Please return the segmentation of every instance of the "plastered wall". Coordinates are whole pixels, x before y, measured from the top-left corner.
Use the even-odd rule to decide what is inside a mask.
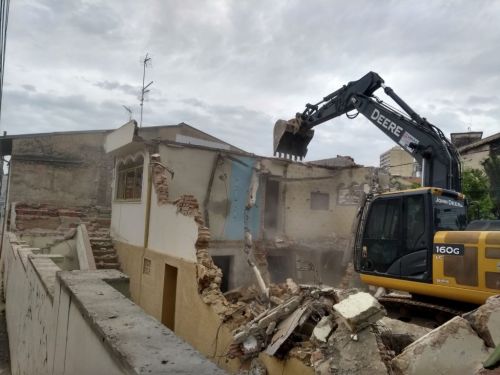
[[[8,233],[3,244],[2,261],[4,270],[3,279],[5,288],[7,325],[10,345],[11,368],[12,374],[121,374],[198,373],[223,374],[223,372],[137,306],[118,291],[129,279],[117,270],[59,272],[60,268],[53,262],[61,260],[58,256],[37,255],[36,250],[19,241],[13,234]]]
[[[481,146],[467,151],[462,154],[461,153],[461,157],[464,169],[479,169],[483,170],[484,169],[481,163],[490,156],[490,149],[489,144],[485,144]]]
[[[228,371],[235,372],[240,368],[239,360],[226,360],[224,356],[226,350],[232,339],[229,329],[223,325],[219,317],[213,309],[202,301],[197,289],[196,272],[196,264],[191,262],[151,250],[132,246],[124,243],[114,242],[121,262],[123,270],[130,278],[130,283],[132,294],[132,299],[136,302],[147,312],[162,322],[165,265],[177,268],[177,285],[175,305],[175,333],[192,345],[209,359]],[[143,264],[144,258],[151,261],[150,274],[144,274],[142,268],[138,269],[137,264]]]
[[[103,346],[101,341],[83,319],[81,313],[68,294],[55,279],[55,273],[61,269],[48,257],[34,255],[29,248],[15,242],[14,236],[12,243],[6,235],[2,256],[4,268],[4,279],[6,302],[6,315],[8,331],[12,374],[96,374],[100,373],[113,374],[123,374],[123,368],[113,360]],[[92,361],[89,361],[87,355],[92,355]],[[85,347],[86,351],[81,350]]]

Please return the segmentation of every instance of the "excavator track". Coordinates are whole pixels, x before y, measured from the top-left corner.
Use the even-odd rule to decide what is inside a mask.
[[[378,300],[386,309],[390,315],[395,315],[398,319],[411,321],[416,319],[420,321],[425,320],[430,324],[442,324],[456,316],[459,316],[474,309],[474,305],[456,303],[457,307],[449,307],[450,304],[454,303],[450,301],[438,301],[440,302],[420,300],[416,297],[411,298],[386,295],[378,298]]]

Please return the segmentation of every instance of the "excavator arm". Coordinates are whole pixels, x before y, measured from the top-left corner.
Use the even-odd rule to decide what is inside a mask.
[[[385,87],[383,79],[376,73],[370,72],[359,80],[350,82],[342,88],[323,98],[318,104],[307,104],[305,109],[302,113],[298,113],[294,119],[288,121],[278,120],[274,130],[274,153],[287,158],[303,158],[307,152],[307,147],[314,134],[314,127],[324,122],[344,114],[353,119],[359,112],[363,115],[396,143],[402,147],[416,159],[422,167],[423,185],[437,187],[461,192],[459,156],[455,148],[439,129],[420,116],[407,105],[390,87]],[[384,103],[372,94],[381,87],[400,107],[404,112],[391,107]],[[348,113],[357,110],[358,113],[351,115]]]

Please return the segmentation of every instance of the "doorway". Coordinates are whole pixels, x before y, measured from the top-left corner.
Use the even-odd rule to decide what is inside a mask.
[[[167,264],[165,264],[164,281],[163,295],[162,316],[162,322],[165,326],[174,331],[175,327],[175,315],[176,299],[177,279],[177,275],[178,271],[177,268]]]

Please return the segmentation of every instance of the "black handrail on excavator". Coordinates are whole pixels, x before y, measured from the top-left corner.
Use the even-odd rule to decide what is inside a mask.
[[[361,113],[395,142],[414,157],[422,167],[422,180],[423,186],[431,186],[461,192],[461,165],[458,152],[452,143],[448,140],[440,129],[419,115],[390,88],[384,85],[384,80],[376,73],[370,72],[358,80],[350,82],[338,90],[325,97],[319,102],[315,104],[307,104],[305,109],[302,113],[298,113],[294,119],[288,121],[280,120],[276,123],[274,131],[274,153],[287,158],[297,157],[301,159],[306,155],[308,145],[314,134],[313,127],[346,113],[349,118],[355,118],[357,114],[350,115],[349,112],[356,110]],[[382,87],[387,95],[397,103],[404,113],[386,104],[373,95],[375,91]]]

